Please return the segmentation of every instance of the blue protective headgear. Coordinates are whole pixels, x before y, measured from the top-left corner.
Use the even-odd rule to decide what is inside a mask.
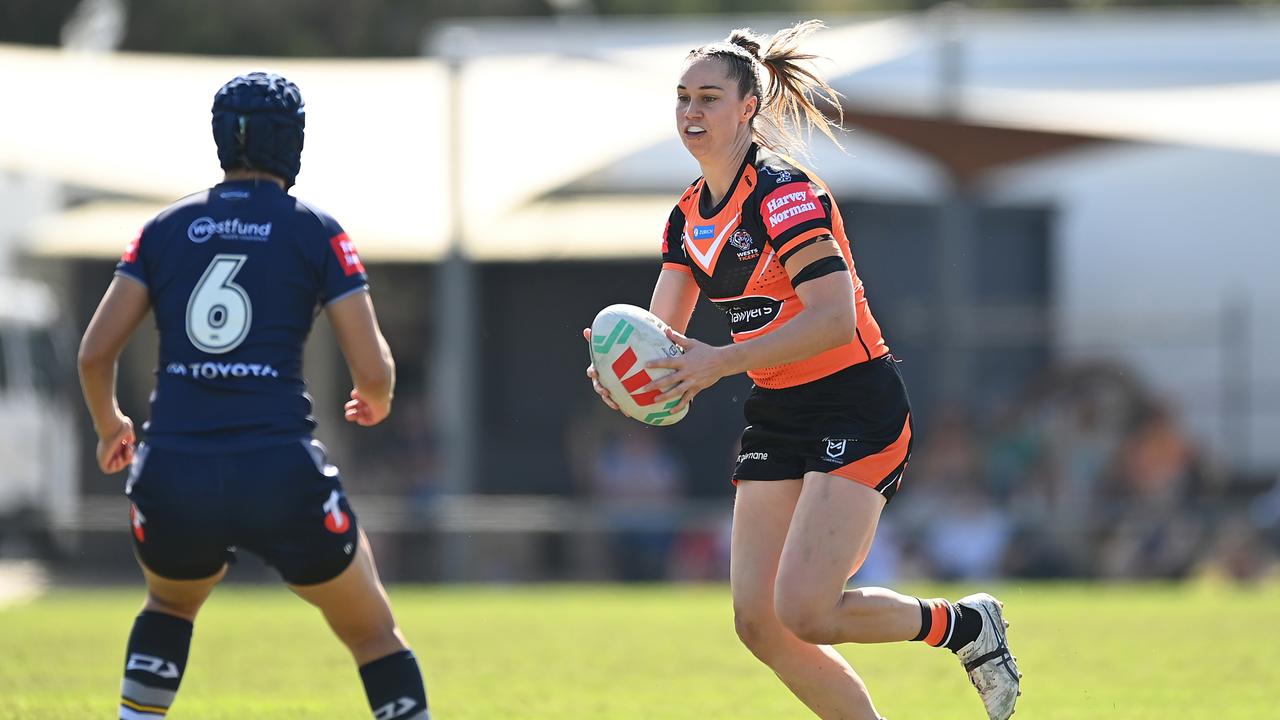
[[[305,109],[299,89],[284,77],[272,73],[254,72],[233,78],[216,93],[212,108],[212,130],[222,168],[262,170],[283,178],[287,187],[292,187],[299,171],[304,137]]]

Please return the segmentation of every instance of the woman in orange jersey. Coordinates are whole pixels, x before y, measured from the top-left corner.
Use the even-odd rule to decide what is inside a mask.
[[[806,122],[833,138],[828,120],[813,102],[819,94],[839,108],[834,91],[807,68],[797,41],[823,24],[811,20],[762,39],[743,29],[689,53],[676,89],[675,119],[679,136],[704,173],[685,192],[669,217],[663,243],[663,266],[651,300],[651,311],[671,326],[670,337],[684,349],[683,356],[650,364],[675,370],[640,393],[661,385],[660,403],[679,398],[681,406],[726,375],[747,372],[755,384],[744,406],[747,423],[733,480],[736,492],[731,551],[731,584],[737,635],[819,718],[879,719],[864,683],[832,645],[920,640],[956,652],[980,694],[990,718],[1007,719],[1013,712],[1020,676],[1006,643],[1000,602],[985,593],[955,601],[913,598],[884,588],[845,588],[871,547],[881,511],[902,485],[912,446],[912,425],[906,389],[857,276],[838,207],[821,181],[781,153],[802,148],[793,131]],[[700,292],[727,314],[735,342],[719,348],[683,336]],[[595,388],[607,404],[614,405],[589,368]]]

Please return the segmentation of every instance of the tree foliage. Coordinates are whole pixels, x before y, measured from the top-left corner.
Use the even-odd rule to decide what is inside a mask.
[[[411,56],[420,54],[423,35],[433,24],[449,18],[550,16],[557,12],[645,16],[775,12],[824,14],[857,11],[920,11],[939,4],[943,0],[221,0],[215,4],[199,0],[124,0],[128,8],[124,50],[224,55],[307,56]],[[62,25],[80,0],[0,0],[0,42],[57,45]],[[1280,5],[1280,0],[969,0],[968,6],[977,8],[1094,9],[1106,7],[1138,7],[1208,5]]]

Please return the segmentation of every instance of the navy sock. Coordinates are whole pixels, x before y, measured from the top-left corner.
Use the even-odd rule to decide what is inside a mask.
[[[360,674],[375,720],[429,720],[430,716],[422,677],[413,651],[404,650],[368,663],[360,668]]]
[[[164,717],[173,701],[180,684],[188,657],[193,625],[185,619],[154,611],[143,611],[136,619],[128,642],[119,713],[121,720],[151,720]]]

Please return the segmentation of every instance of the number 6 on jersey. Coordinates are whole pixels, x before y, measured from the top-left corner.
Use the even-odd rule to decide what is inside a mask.
[[[252,320],[251,300],[245,289],[232,281],[248,258],[246,254],[218,254],[212,260],[195,287],[188,301],[186,313],[186,327],[188,338],[197,349],[213,354],[224,354],[238,347],[247,336]]]

